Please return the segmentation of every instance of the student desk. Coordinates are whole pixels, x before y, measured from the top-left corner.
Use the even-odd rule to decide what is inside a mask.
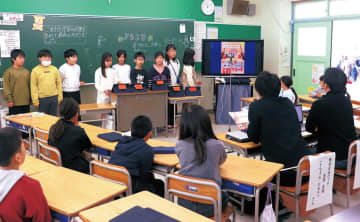
[[[35,113],[37,112],[33,113],[21,114],[17,115],[5,116],[4,118],[6,121],[6,125],[9,126],[18,128],[21,131],[28,134],[29,136],[29,141],[31,152],[32,155],[36,155],[36,151],[34,149],[32,145],[32,139],[31,132],[34,127],[39,124],[55,123],[58,119],[58,117],[53,116],[41,113]]]
[[[255,101],[256,97],[247,97],[245,98],[240,98],[241,101],[247,104],[253,103]]]
[[[54,167],[48,170],[29,176],[32,178],[40,182],[42,188],[51,210],[56,211],[53,215],[53,219],[58,219],[61,221],[70,221],[70,218],[76,216],[81,211],[101,204],[112,199],[125,191],[127,187],[124,185],[117,184],[69,169],[61,167]]]
[[[80,114],[81,115],[85,115],[90,113],[95,114],[104,114],[111,113],[112,115],[112,120],[114,121],[113,128],[114,129],[115,129],[116,113],[116,108],[114,105],[110,104],[79,104]],[[89,120],[85,120],[80,122],[97,122],[106,120],[102,118],[101,119]]]
[[[231,192],[239,193],[246,196],[255,198],[255,221],[258,222],[259,220],[258,214],[259,210],[259,198],[260,190],[266,186],[268,182],[270,182],[276,175],[276,196],[275,209],[276,217],[278,218],[279,193],[280,177],[280,171],[285,165],[266,161],[252,159],[231,155],[227,155],[227,159],[220,167],[220,172],[222,179],[236,183],[248,185],[254,187],[254,193],[252,194],[242,193],[232,189],[225,189]],[[181,168],[180,164],[177,164],[177,168]]]
[[[249,151],[250,150],[261,147],[260,146],[260,144],[257,144],[253,142],[243,142],[243,143],[230,140],[226,138],[226,133],[220,133],[215,136],[221,141],[230,146],[230,149],[236,152],[244,155],[244,157],[248,157]]]
[[[80,218],[85,222],[107,222],[119,215],[132,208],[138,206],[145,208],[150,208],[163,214],[173,218],[180,221],[193,222],[211,222],[212,220],[173,203],[156,195],[146,191],[144,191],[139,193],[107,203],[97,207],[84,211],[80,212]]]
[[[204,96],[186,96],[182,97],[169,97],[168,99],[169,103],[173,105],[174,109],[174,114],[173,116],[174,126],[176,122],[176,117],[181,117],[181,114],[177,114],[176,112],[176,108],[177,104],[190,103],[194,103],[196,102],[199,106],[200,104],[200,99],[204,98]],[[174,134],[176,134],[176,130],[174,130]]]
[[[42,160],[34,158],[34,157],[27,155],[26,156],[24,163],[20,166],[20,170],[24,172],[25,172],[26,175],[29,176],[45,171],[55,167],[57,166],[55,166]]]
[[[268,182],[270,182],[276,175],[276,193],[275,210],[276,218],[278,218],[279,195],[280,175],[280,171],[285,165],[266,161],[257,160],[241,157],[230,155],[228,155],[226,160],[224,164],[220,166],[220,174],[223,179],[238,183],[249,185],[254,187],[254,192],[256,194],[251,196],[255,197],[255,221],[258,222],[259,220],[259,198],[260,190],[266,186]]]
[[[117,131],[128,131],[131,125],[131,121],[138,115],[145,115],[151,118],[153,127],[156,128],[162,127],[166,127],[166,135],[168,135],[167,127],[168,121],[168,90],[160,91],[152,91],[150,90],[146,92],[128,93],[111,93],[112,101],[116,100],[117,116]]]
[[[345,210],[334,215],[328,218],[321,221],[322,222],[358,222],[360,217],[360,204],[356,206]]]
[[[307,103],[312,103],[316,101],[317,99],[318,101],[318,98],[314,98],[308,95],[298,95],[299,100]]]

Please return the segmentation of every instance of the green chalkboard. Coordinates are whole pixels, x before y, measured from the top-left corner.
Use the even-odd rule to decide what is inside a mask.
[[[182,58],[185,48],[189,47],[193,47],[194,26],[194,22],[190,20],[151,19],[141,18],[117,17],[84,16],[64,15],[40,15],[46,17],[43,21],[43,31],[36,30],[32,30],[34,22],[33,14],[24,14],[24,21],[19,21],[16,26],[10,26],[0,25],[0,30],[20,30],[20,36],[21,48],[26,52],[26,61],[24,66],[30,70],[38,64],[37,55],[38,50],[45,48],[51,50],[53,54],[53,65],[58,67],[65,62],[63,55],[64,51],[69,48],[73,48],[77,50],[79,54],[79,58],[78,63],[81,67],[81,80],[90,83],[94,83],[94,72],[100,65],[102,53],[109,51],[113,54],[113,63],[117,63],[116,56],[116,52],[119,48],[127,50],[127,63],[133,66],[133,57],[136,51],[143,51],[146,57],[146,61],[144,66],[147,70],[154,61],[153,55],[157,51],[164,51],[167,44],[171,43],[176,45],[177,49],[177,55]],[[0,75],[12,64],[9,58],[1,58]],[[180,33],[180,24],[185,24],[186,33]]]

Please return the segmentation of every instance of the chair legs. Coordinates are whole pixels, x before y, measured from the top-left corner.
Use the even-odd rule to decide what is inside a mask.
[[[346,208],[349,208],[350,204],[350,178],[349,175],[346,179],[346,187],[347,191],[346,198]]]
[[[299,221],[299,196],[297,196],[295,197],[296,213],[295,211],[296,215],[296,221]]]

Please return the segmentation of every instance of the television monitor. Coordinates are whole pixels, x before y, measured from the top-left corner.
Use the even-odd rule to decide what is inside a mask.
[[[263,71],[264,40],[211,40],[205,39],[207,40],[203,40],[202,49],[202,72],[203,76],[222,77],[233,75],[231,76],[235,77],[256,77],[259,73]]]

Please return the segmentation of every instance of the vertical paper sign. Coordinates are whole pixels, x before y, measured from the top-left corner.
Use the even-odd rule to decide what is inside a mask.
[[[334,173],[335,163],[335,154],[333,151],[332,153],[322,154],[315,156],[309,156],[310,166],[310,174],[309,189],[307,201],[306,212],[322,206],[327,205],[332,203],[332,199],[333,195],[332,193]]]
[[[324,74],[325,68],[324,64],[313,64],[312,67],[312,83],[314,84],[318,84],[319,82],[320,76],[322,76]]]
[[[0,44],[1,52],[0,56],[3,58],[9,58],[12,50],[20,48],[20,31],[18,30],[0,30]]]
[[[195,62],[201,62],[202,60],[202,40],[205,39],[206,39],[206,23],[200,22],[195,22],[194,25],[194,42],[195,58]]]
[[[360,188],[360,142],[356,142],[357,149],[356,158],[356,164],[355,173],[353,189],[355,189]]]

